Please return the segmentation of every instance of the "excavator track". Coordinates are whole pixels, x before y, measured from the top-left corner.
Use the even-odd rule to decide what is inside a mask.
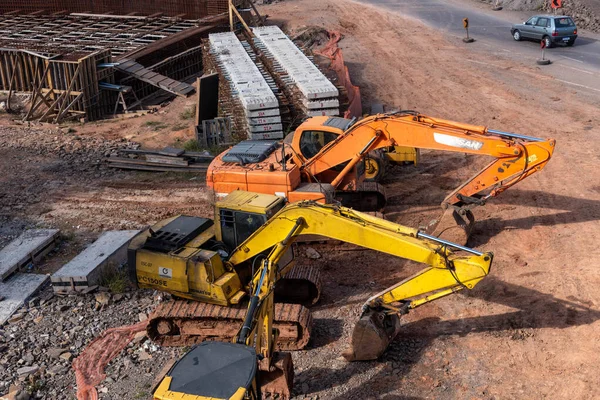
[[[207,340],[230,341],[236,336],[245,317],[247,309],[245,305],[224,306],[185,300],[176,300],[160,304],[150,316],[148,321],[147,330],[148,337],[156,343],[162,346],[190,346]],[[275,303],[274,326],[280,332],[276,346],[276,350],[285,351],[303,349],[309,341],[312,323],[312,315],[306,307],[298,304]]]
[[[310,265],[296,265],[288,271],[285,276],[278,281],[275,290],[275,295],[277,303],[286,303],[301,304],[307,306],[313,305],[319,300],[321,291],[321,285],[320,268]]]
[[[336,191],[335,198],[347,207],[366,212],[381,211],[385,206],[387,199],[384,186],[381,185],[376,182],[362,182],[355,191]]]

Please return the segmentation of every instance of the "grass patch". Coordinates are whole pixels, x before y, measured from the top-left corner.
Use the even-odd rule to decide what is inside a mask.
[[[140,391],[142,392],[137,392],[134,396],[135,399],[145,399],[149,397],[149,393],[148,393],[144,391]]]
[[[196,113],[196,111],[195,106],[193,107],[187,108],[182,112],[180,114],[180,118],[184,120],[188,120],[194,118]]]
[[[158,121],[147,121],[143,123],[143,126],[147,127],[153,130],[154,131],[158,131],[164,129],[168,127],[168,125],[162,122]]]
[[[126,269],[118,266],[111,264],[106,267],[103,273],[100,280],[100,285],[108,288],[113,293],[122,293],[126,291],[129,287],[130,283]]]
[[[194,139],[193,139],[186,141],[183,145],[183,149],[187,151],[194,152],[199,152],[203,150],[198,141]]]
[[[173,131],[177,131],[182,130],[188,128],[189,124],[179,123],[174,125],[173,125],[171,129]]]
[[[61,231],[59,235],[59,239],[62,241],[67,242],[72,242],[74,241],[76,236],[75,235],[74,231]]]

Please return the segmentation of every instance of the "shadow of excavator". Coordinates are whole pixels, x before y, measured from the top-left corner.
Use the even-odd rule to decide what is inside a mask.
[[[539,329],[550,328],[567,329],[575,326],[588,325],[600,320],[600,311],[593,309],[593,302],[570,296],[568,300],[559,299],[552,295],[521,286],[505,282],[494,277],[490,277],[480,283],[476,290],[468,292],[467,296],[507,306],[518,310],[499,314],[442,321],[438,318],[426,318],[404,325],[400,333],[381,358],[376,361],[349,363],[342,369],[312,368],[297,374],[298,381],[310,381],[310,394],[330,388],[332,381],[341,387],[341,393],[333,398],[337,400],[375,397],[379,399],[414,399],[414,397],[399,397],[391,393],[399,389],[398,383],[402,377],[408,375],[412,368],[418,363],[422,356],[436,339],[445,336],[465,336],[471,334],[486,332],[505,332],[512,340],[526,339],[522,331],[526,329]],[[342,387],[356,375],[367,373],[371,369],[380,369],[365,382],[345,392]],[[377,368],[383,364],[390,365],[394,364],[393,375],[388,368]]]

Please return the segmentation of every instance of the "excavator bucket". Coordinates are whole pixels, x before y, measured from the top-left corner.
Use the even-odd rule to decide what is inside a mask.
[[[294,372],[291,354],[286,352],[274,352],[271,365],[267,365],[259,364],[259,383],[263,397],[268,395],[272,398],[277,398],[283,400],[290,399],[293,386]]]
[[[471,233],[475,220],[471,211],[465,210],[463,215],[453,208],[449,207],[444,212],[440,218],[429,226],[427,230],[432,235],[451,242],[463,245],[466,245],[468,239]]]
[[[381,311],[369,310],[364,313],[355,326],[352,335],[350,348],[342,354],[347,361],[355,361],[372,360],[376,359],[384,353],[390,343],[399,332],[400,324],[400,317],[396,314],[387,314]]]

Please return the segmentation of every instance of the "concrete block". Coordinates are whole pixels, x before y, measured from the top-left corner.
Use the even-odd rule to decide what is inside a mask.
[[[283,128],[281,123],[275,123],[277,124],[256,125],[251,125],[250,128],[250,132],[252,133],[271,132],[278,131],[282,131]]]
[[[281,117],[279,116],[274,116],[272,117],[265,117],[249,118],[248,121],[249,125],[259,125],[281,123]]]
[[[0,282],[0,298],[4,298],[0,303],[0,325],[3,325],[17,310],[24,305],[27,300],[31,298],[40,287],[48,280],[49,276],[44,274],[36,274],[16,273],[4,282]]]
[[[307,116],[313,117],[314,116],[337,116],[339,115],[339,111],[338,107],[333,109],[325,109],[313,110],[309,110],[306,112]]]
[[[125,231],[109,231],[104,233],[92,244],[51,276],[52,285],[55,292],[60,292],[83,291],[89,287],[100,284],[100,280],[106,267],[112,264],[117,266],[123,264],[127,261],[127,247],[132,238],[136,236],[140,231],[134,230],[129,230]]]
[[[250,133],[250,139],[253,140],[262,140],[279,139],[283,139],[284,135],[283,136],[283,131],[275,131],[273,132],[264,132]]]
[[[3,281],[20,268],[37,259],[42,257],[55,247],[57,238],[59,233],[59,229],[34,229],[26,231],[10,243],[0,251],[0,281]]]
[[[313,100],[303,99],[303,103],[306,108],[310,110],[314,110],[326,108],[335,108],[339,107],[339,100],[337,99],[327,99]]]
[[[335,87],[321,72],[318,68],[277,26],[260,27],[252,28],[257,39],[256,43],[260,42],[261,48],[276,60],[279,65],[286,71],[289,76],[306,98],[312,99],[334,97],[340,95]]]

